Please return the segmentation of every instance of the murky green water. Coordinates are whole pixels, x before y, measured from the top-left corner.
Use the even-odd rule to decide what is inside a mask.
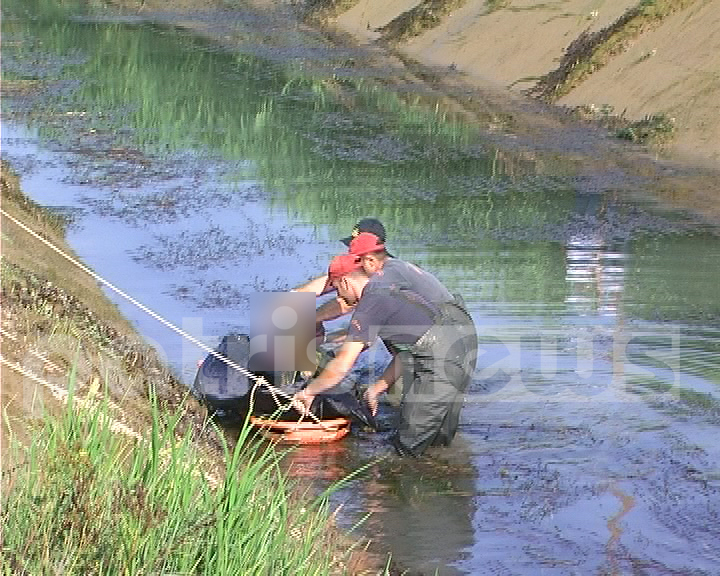
[[[196,15],[198,22],[237,43],[233,51],[168,25],[76,13],[72,19],[52,2],[7,0],[3,4],[3,70],[2,153],[22,175],[23,188],[38,201],[73,215],[69,241],[96,271],[181,327],[213,344],[230,329],[247,330],[248,297],[255,291],[287,289],[322,271],[358,217],[373,215],[385,221],[393,253],[426,266],[466,299],[481,336],[478,370],[463,413],[460,436],[452,449],[417,463],[386,459],[337,495],[343,526],[351,526],[366,512],[373,512],[359,530],[413,571],[473,574],[720,574],[720,450],[717,445],[720,386],[720,237],[691,216],[665,211],[652,200],[652,184],[603,161],[603,139],[578,129],[528,138],[513,124],[471,125],[418,88],[394,92],[379,84],[360,53],[324,45],[275,18],[244,12]],[[386,451],[382,436],[360,432],[338,444],[300,449],[292,456],[295,473],[330,482]],[[189,382],[201,353],[122,300],[121,308]],[[32,91],[35,80],[47,81],[50,90]]]

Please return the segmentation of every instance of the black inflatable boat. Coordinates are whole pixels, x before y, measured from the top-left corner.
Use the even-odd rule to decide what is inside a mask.
[[[295,421],[300,419],[300,414],[292,408],[280,413],[278,401],[287,404],[287,398],[276,398],[265,386],[259,386],[246,375],[231,367],[222,358],[226,358],[239,366],[246,367],[250,356],[250,343],[248,335],[231,333],[225,336],[215,350],[218,356],[209,353],[198,368],[193,387],[194,393],[211,411],[220,423],[228,424],[242,422],[248,414],[259,417],[273,416],[280,420]],[[375,429],[375,421],[368,409],[350,392],[317,395],[311,407],[312,413],[322,420],[327,420],[345,417]],[[262,376],[275,387],[290,395],[303,388],[306,382],[297,372],[257,372],[256,376]],[[318,354],[318,372],[333,357],[332,352],[321,348]]]

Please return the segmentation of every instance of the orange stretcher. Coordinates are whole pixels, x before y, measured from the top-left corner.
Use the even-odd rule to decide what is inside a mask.
[[[313,444],[329,442],[340,440],[348,434],[350,429],[350,420],[345,418],[339,418],[324,420],[317,422],[307,420],[299,421],[286,421],[276,420],[260,417],[250,416],[250,423],[261,430],[266,437],[277,442],[287,444]]]

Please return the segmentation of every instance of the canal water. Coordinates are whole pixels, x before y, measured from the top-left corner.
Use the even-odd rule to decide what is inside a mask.
[[[452,447],[415,462],[391,456],[383,435],[360,430],[338,443],[298,449],[287,458],[293,475],[333,483],[364,464],[367,468],[332,497],[339,522],[412,574],[565,575],[720,575],[720,240],[718,229],[689,214],[666,208],[654,199],[652,177],[641,177],[605,160],[606,138],[582,126],[531,136],[512,120],[487,109],[486,121],[473,122],[419,85],[391,86],[392,70],[368,67],[361,51],[329,45],[274,15],[247,10],[193,15],[195,32],[172,25],[169,15],[148,20],[88,12],[46,0],[5,0],[2,9],[3,94],[1,155],[18,171],[26,194],[70,218],[69,241],[82,259],[112,283],[211,346],[230,330],[248,331],[249,300],[253,293],[289,289],[322,272],[358,218],[375,215],[385,223],[391,252],[430,270],[454,291],[462,293],[480,333],[478,367],[463,410],[459,435]],[[124,300],[108,294],[188,385],[203,353]],[[387,354],[376,345],[355,375],[362,385]]]

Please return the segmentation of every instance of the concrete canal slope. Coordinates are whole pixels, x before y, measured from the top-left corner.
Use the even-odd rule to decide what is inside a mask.
[[[720,166],[720,2],[716,0],[678,2],[644,21],[628,21],[621,38],[618,22],[641,4],[658,7],[662,2],[637,2],[633,0],[571,0],[564,2],[540,2],[536,0],[467,0],[446,14],[442,13],[442,3],[436,1],[435,25],[400,39],[395,45],[398,50],[423,63],[459,71],[474,85],[495,84],[516,93],[534,89],[538,81],[557,70],[573,43],[576,48],[577,70],[586,65],[588,72],[548,99],[561,106],[584,106],[637,121],[649,116],[665,115],[674,119],[676,134],[666,148],[669,154],[684,161],[714,167]],[[428,3],[420,0],[403,0],[390,3],[384,0],[359,0],[350,8],[334,17],[334,24],[366,43],[377,42],[388,36],[393,23]],[[602,53],[602,46],[582,47],[595,34],[608,34],[612,29],[617,40],[608,37],[609,53]]]

